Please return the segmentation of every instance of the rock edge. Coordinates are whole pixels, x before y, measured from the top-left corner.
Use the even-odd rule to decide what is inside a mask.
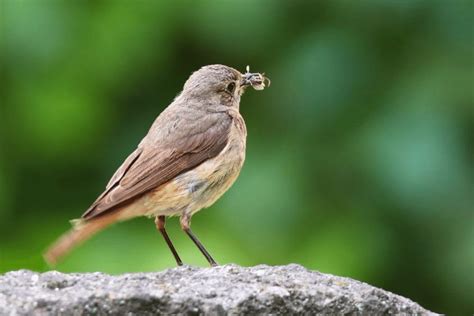
[[[66,274],[55,271],[40,273],[24,270],[9,272],[0,276],[0,315],[147,315],[170,314],[205,315],[255,315],[330,314],[371,315],[376,314],[437,315],[406,298],[355,280],[308,270],[301,266],[293,264],[285,266],[268,266],[242,267],[235,265],[226,265],[213,268],[202,268],[186,266],[150,273],[133,273],[113,276],[101,273],[76,273]]]

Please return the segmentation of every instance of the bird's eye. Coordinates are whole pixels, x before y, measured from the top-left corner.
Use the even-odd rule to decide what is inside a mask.
[[[227,89],[228,92],[233,93],[235,89],[235,84],[236,83],[232,82],[228,84],[226,89]]]

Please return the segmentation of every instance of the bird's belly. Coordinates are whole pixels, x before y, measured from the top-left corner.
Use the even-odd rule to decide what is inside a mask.
[[[149,216],[166,215],[180,215],[184,213],[192,214],[202,209],[210,206],[228,190],[235,181],[239,174],[245,158],[245,138],[241,139],[231,140],[219,155],[206,161],[195,168],[180,175],[171,181],[155,189],[147,198],[146,202]]]

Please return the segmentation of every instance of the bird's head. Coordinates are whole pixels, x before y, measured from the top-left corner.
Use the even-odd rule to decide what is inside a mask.
[[[267,84],[270,85],[270,80],[262,74],[258,73],[250,73],[248,65],[244,75],[234,68],[223,65],[217,64],[205,66],[193,73],[185,83],[182,94],[188,97],[196,98],[201,101],[215,103],[228,106],[239,106],[240,97],[247,87],[251,86],[257,90],[263,90]]]

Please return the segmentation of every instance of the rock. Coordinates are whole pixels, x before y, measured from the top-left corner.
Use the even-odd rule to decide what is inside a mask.
[[[228,265],[211,268],[202,268],[185,266],[154,273],[137,273],[114,276],[101,273],[76,273],[66,274],[54,271],[43,273],[38,273],[26,270],[13,271],[0,276],[0,315],[146,315],[169,314],[204,315],[229,315],[244,314],[248,315],[331,314],[350,314],[354,315],[383,314],[436,315],[408,299],[351,279],[310,271],[301,266],[292,264],[287,266],[268,266],[242,267],[235,265]]]

